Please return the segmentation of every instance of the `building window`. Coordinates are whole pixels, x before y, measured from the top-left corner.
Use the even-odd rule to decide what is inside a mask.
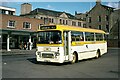
[[[2,14],[2,10],[0,8],[0,14]]]
[[[11,20],[9,20],[8,23],[8,27],[15,28],[15,21]]]
[[[43,19],[43,17],[40,18]]]
[[[52,19],[51,22],[54,23],[54,19]]]
[[[86,28],[87,27],[86,24],[83,24],[83,27]]]
[[[59,20],[60,24],[62,24],[62,19]]]
[[[68,24],[68,20],[66,20],[66,26]]]
[[[50,23],[51,23],[51,18],[48,18]]]
[[[8,12],[9,15],[13,15],[13,12],[11,11]]]
[[[86,18],[83,18],[84,21],[86,21]]]
[[[44,24],[49,24],[49,18],[45,18],[44,16]]]
[[[75,26],[76,26],[76,22],[74,21],[72,21],[72,25]]]
[[[98,16],[98,21],[101,22],[101,16]]]
[[[101,31],[102,28],[101,24],[100,26],[99,24],[98,29],[100,29]]]
[[[90,25],[89,28],[92,28]]]
[[[63,24],[65,24],[65,20],[63,20]]]
[[[91,23],[91,17],[89,17],[88,20],[89,23]]]
[[[81,22],[78,22],[78,26],[81,26]]]
[[[39,24],[38,27],[39,30],[40,28],[43,24]]]
[[[109,32],[109,25],[106,25],[106,31]]]
[[[31,24],[28,22],[24,22],[23,24],[23,28],[26,29],[31,29]]]
[[[6,11],[4,10],[2,10],[2,14],[6,14]]]
[[[109,18],[107,14],[105,17],[105,21],[109,21]]]

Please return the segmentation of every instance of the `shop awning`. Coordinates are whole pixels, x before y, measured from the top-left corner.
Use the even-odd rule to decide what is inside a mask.
[[[0,34],[7,34],[20,35],[35,35],[37,33],[35,31],[25,30],[17,30],[5,29],[0,29]]]

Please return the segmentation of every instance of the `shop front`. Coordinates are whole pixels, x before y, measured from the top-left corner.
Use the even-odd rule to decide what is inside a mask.
[[[8,30],[2,30],[1,35],[1,39],[2,49],[6,49],[7,51],[11,51],[11,49],[18,49],[31,50],[31,49],[36,47],[36,41],[37,41],[36,37],[36,33],[31,31],[16,30],[10,30],[6,29]]]

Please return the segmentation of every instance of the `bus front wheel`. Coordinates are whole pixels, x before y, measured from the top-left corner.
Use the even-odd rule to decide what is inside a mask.
[[[71,62],[73,65],[77,60],[77,56],[74,52],[73,55],[73,60]]]

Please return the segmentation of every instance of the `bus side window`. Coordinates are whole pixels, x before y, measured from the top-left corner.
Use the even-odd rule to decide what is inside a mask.
[[[72,36],[71,34],[72,40],[73,41],[84,41],[83,32],[73,31],[72,32]]]
[[[80,41],[80,38],[78,34],[76,37],[76,41]]]
[[[86,32],[85,33],[85,37],[86,41],[94,41],[94,33]]]
[[[96,41],[102,41],[103,39],[103,34],[97,33],[96,34]]]
[[[72,41],[75,41],[75,36],[73,35],[71,35]]]
[[[80,36],[80,41],[84,41],[84,37],[82,36]]]

